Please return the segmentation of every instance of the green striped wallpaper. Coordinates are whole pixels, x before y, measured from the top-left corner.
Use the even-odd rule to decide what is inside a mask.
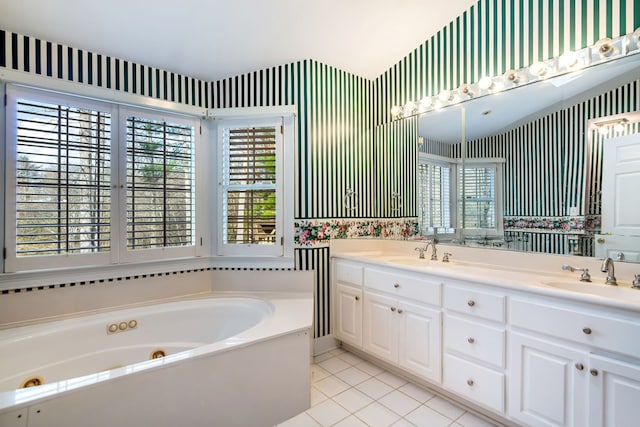
[[[474,83],[486,75],[492,76],[502,74],[508,70],[527,66],[539,60],[556,57],[570,50],[588,46],[603,37],[614,37],[632,32],[640,26],[640,5],[637,0],[481,0],[428,39],[376,80],[375,85],[378,96],[377,108],[374,112],[375,124],[390,122],[390,110],[393,105],[403,105],[410,100],[418,100],[427,95],[434,95],[445,89],[454,89],[465,83]]]

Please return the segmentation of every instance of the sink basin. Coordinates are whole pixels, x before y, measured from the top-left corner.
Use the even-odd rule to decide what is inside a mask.
[[[380,260],[387,262],[415,267],[429,267],[431,262],[428,258],[424,259],[420,259],[417,257],[412,257],[400,255],[396,256],[393,255],[389,256],[381,256]]]
[[[640,302],[640,290],[631,288],[629,283],[621,283],[617,286],[613,286],[602,284],[574,281],[549,281],[541,283],[545,286],[579,293],[588,294],[632,302]]]

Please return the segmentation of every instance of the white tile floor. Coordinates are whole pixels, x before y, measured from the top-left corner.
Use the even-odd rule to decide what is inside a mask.
[[[455,404],[372,364],[340,348],[316,357],[311,368],[311,408],[277,427],[315,427],[322,426],[355,427],[361,426],[428,427],[488,427],[493,425],[476,416]]]

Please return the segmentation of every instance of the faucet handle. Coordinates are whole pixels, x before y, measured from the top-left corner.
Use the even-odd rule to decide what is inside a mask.
[[[442,262],[449,262],[449,257],[453,255],[452,254],[447,252],[444,252],[442,260]]]
[[[588,268],[584,268],[582,273],[581,275],[581,279],[579,279],[583,282],[591,282],[591,276],[589,272]]]
[[[426,249],[427,248],[420,247],[416,247],[415,250],[419,252],[419,259],[424,259],[424,253]]]
[[[634,277],[634,279],[632,283],[632,287],[636,289],[640,289],[640,274],[635,274]]]

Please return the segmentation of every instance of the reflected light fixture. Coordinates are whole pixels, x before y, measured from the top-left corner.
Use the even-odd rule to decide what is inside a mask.
[[[609,134],[611,130],[617,133],[622,133],[625,129],[625,125],[630,122],[626,117],[619,118],[594,122],[593,125],[595,127],[599,134],[605,136]]]
[[[529,72],[535,76],[540,77],[542,77],[546,75],[549,70],[549,67],[544,62],[540,61],[536,62],[529,66]]]

